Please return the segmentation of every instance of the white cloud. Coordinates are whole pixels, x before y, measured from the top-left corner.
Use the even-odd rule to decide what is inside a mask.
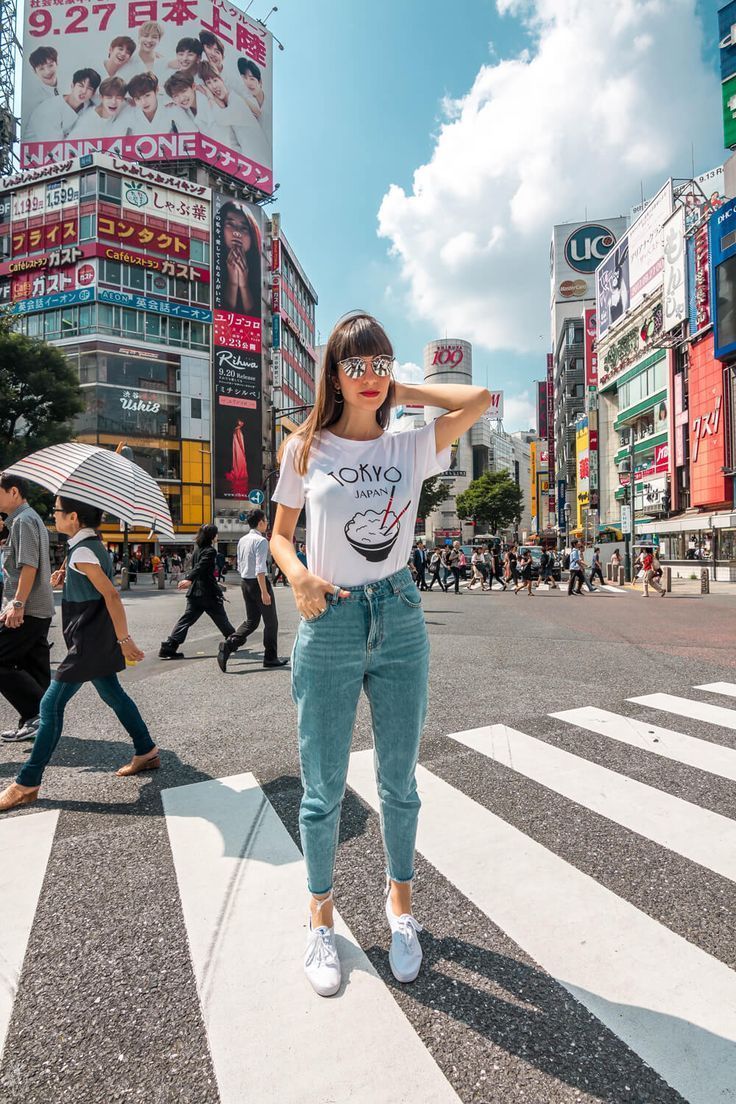
[[[536,427],[536,406],[527,390],[518,395],[504,394],[504,410],[503,427],[508,432],[513,432],[517,430],[525,431]]]
[[[421,366],[412,362],[403,362],[396,365],[394,373],[396,379],[403,383],[414,384],[424,383],[424,373]]]
[[[701,158],[718,149],[719,95],[717,79],[701,59],[701,29],[691,0],[496,0],[499,14],[522,19],[530,36],[530,51],[483,66],[466,96],[448,104],[430,162],[417,168],[409,195],[394,183],[383,198],[379,214],[379,233],[389,240],[404,279],[410,313],[431,323],[436,331],[462,336],[486,349],[542,353],[549,330],[549,240],[553,223],[586,217],[603,218],[626,212],[639,199],[640,181],[651,196],[668,175],[683,176],[690,167],[692,139]]]

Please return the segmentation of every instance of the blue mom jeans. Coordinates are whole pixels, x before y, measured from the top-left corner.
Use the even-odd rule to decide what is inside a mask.
[[[420,596],[408,568],[378,582],[349,588],[350,598],[328,597],[326,610],[315,618],[301,621],[292,653],[292,694],[297,708],[303,796],[300,809],[300,830],[310,893],[320,895],[331,891],[342,801],[344,796],[355,717],[361,689],[365,690],[371,709],[374,743],[374,759],[388,877],[397,882],[409,882],[413,879],[415,842],[420,804],[415,778],[421,734],[427,710],[429,645]]]

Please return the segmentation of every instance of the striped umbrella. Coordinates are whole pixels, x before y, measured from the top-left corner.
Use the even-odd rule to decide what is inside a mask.
[[[72,498],[98,508],[130,525],[151,529],[160,536],[174,537],[173,525],[168,505],[157,483],[141,467],[115,452],[96,446],[75,442],[70,442],[45,448],[28,456],[5,470],[39,484],[55,494]]]

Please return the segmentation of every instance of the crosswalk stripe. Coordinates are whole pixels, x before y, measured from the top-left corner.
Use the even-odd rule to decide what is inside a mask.
[[[164,791],[162,796],[197,987],[222,1103],[231,1104],[266,1097],[282,1104],[303,1104],[306,1095],[311,1099],[388,1104],[399,1099],[392,1076],[377,1071],[401,1071],[402,1083],[412,1085],[416,1098],[436,1104],[460,1104],[455,1093],[343,921],[336,915],[336,932],[343,973],[348,982],[335,999],[323,999],[313,993],[301,969],[306,933],[306,878],[302,856],[252,774],[248,773]]]
[[[549,714],[554,718],[648,752],[731,780],[736,781],[736,750],[639,720],[627,717],[593,707],[583,707]]]
[[[0,821],[0,1055],[4,1047],[21,970],[51,850],[58,819],[58,811],[47,811]]]
[[[736,821],[705,809],[501,724],[497,724],[473,730],[452,734],[450,738],[562,795],[572,801],[720,875],[736,882]]]
[[[736,1082],[736,972],[674,933],[421,766],[416,774],[423,805],[419,823],[418,848],[427,860],[564,987],[691,1103],[698,1104],[733,1101]],[[371,750],[352,754],[347,783],[375,810],[378,806]]]
[[[633,703],[643,705],[680,716],[731,729],[736,731],[736,710],[729,709],[724,707],[664,693],[654,693],[652,694],[626,699]]]
[[[728,682],[715,682],[713,683],[700,685],[695,687],[695,689],[716,693],[726,696],[736,697],[736,683]]]

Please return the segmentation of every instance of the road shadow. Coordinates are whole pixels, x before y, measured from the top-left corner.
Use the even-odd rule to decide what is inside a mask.
[[[440,1010],[496,1046],[551,1077],[607,1104],[620,1104],[625,1099],[632,1104],[686,1104],[685,1099],[656,1074],[647,1064],[552,977],[529,964],[455,937],[434,938],[426,928],[422,936],[424,962],[418,978],[408,989],[393,980],[384,946],[365,950],[375,969],[409,1012],[411,1002],[418,1002],[431,1011]],[[680,1046],[713,1048],[713,1060],[724,1059],[729,1042],[682,1021],[644,1009],[635,1010],[644,1030]],[[615,1017],[615,1005],[608,1008]],[[486,1085],[491,1089],[491,1075]]]

